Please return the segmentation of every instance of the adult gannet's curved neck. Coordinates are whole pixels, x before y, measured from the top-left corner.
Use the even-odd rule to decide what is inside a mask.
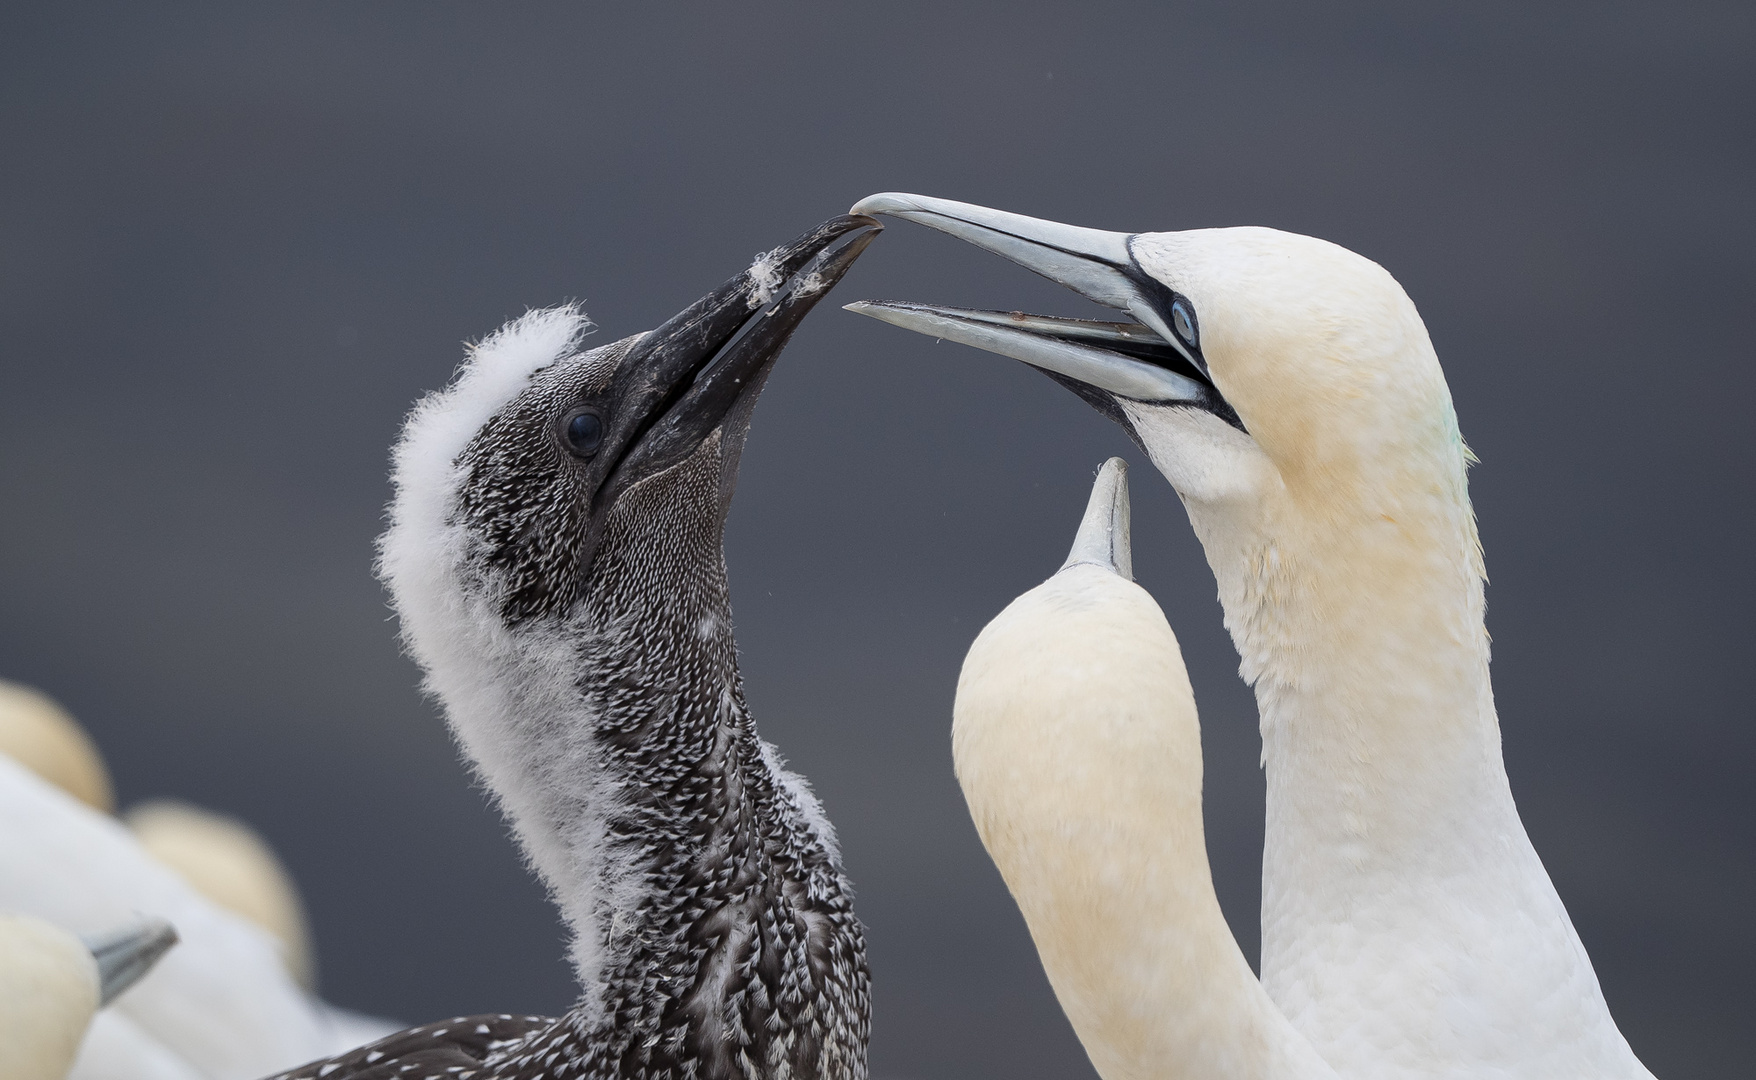
[[[980,835],[1021,908],[1062,1006],[1104,1080],[1208,1080],[1312,1080],[1336,1076],[1272,1003],[1239,951],[1214,894],[1203,834],[1201,748],[1195,704],[1175,636],[1156,603],[1131,580],[1125,466],[1112,458],[1099,474],[1072,553],[1058,574],[1013,602],[983,630],[966,658],[958,688],[952,739],[958,776]]]

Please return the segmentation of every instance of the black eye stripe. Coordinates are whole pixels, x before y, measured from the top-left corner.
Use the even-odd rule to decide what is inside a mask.
[[[1168,312],[1168,320],[1185,345],[1199,353],[1199,326],[1193,305],[1188,299],[1144,271],[1135,261],[1129,265],[1115,267],[1141,291],[1153,308],[1163,316]]]

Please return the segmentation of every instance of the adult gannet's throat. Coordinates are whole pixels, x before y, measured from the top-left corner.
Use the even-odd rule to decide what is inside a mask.
[[[1213,384],[1200,343],[1198,318],[1191,300],[1143,270],[1133,254],[1134,235],[1070,226],[958,202],[889,192],[862,200],[852,212],[898,216],[944,231],[1008,258],[1099,303],[1129,313],[1136,323],[1111,323],[897,302],[860,302],[846,308],[912,330],[1019,359],[1043,371],[1113,418],[1129,426],[1114,398],[1146,403],[1186,405],[1211,411],[1241,430],[1237,415]]]

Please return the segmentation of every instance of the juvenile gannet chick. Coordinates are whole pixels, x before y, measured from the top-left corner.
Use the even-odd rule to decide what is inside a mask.
[[[177,940],[175,930],[164,920],[147,920],[84,940],[55,924],[29,915],[0,914],[0,1080],[64,1080],[95,1012],[142,977]]]
[[[1100,470],[1070,555],[1055,576],[1018,598],[983,629],[963,662],[954,711],[953,748],[957,774],[979,833],[1021,909],[1060,1002],[1103,1080],[1333,1080],[1335,1074],[1271,1002],[1235,943],[1213,890],[1202,825],[1202,759],[1196,706],[1176,638],[1158,605],[1132,580],[1125,464],[1114,457]]]
[[[1130,234],[1080,228],[942,200],[888,193],[863,200],[857,211],[894,214],[960,236],[1134,317],[1124,324],[894,304],[855,305],[885,321],[1022,359],[1046,372],[1127,429],[1179,493],[1215,573],[1227,623],[1259,703],[1268,787],[1263,880],[1262,981],[1276,1004],[1340,1074],[1363,1077],[1649,1077],[1610,1018],[1592,966],[1518,817],[1503,764],[1489,675],[1481,553],[1464,477],[1468,458],[1443,375],[1416,307],[1382,267],[1331,243],[1259,227]]]
[[[772,365],[794,328],[877,232],[871,218],[842,217],[775,251],[656,330],[584,352],[578,342],[588,323],[573,307],[531,313],[476,347],[454,385],[417,405],[395,454],[395,495],[381,561],[409,645],[467,754],[494,794],[570,925],[582,999],[561,1019],[494,1016],[447,1020],[296,1071],[298,1078],[458,1075],[475,1080],[534,1077],[864,1080],[869,985],[862,938],[832,832],[814,796],[757,735],[744,701],[731,630],[722,534],[752,408]]]
[[[21,684],[0,680],[0,754],[6,754],[92,808],[106,813],[114,809],[113,790],[108,770],[87,733],[66,710],[46,694]]]

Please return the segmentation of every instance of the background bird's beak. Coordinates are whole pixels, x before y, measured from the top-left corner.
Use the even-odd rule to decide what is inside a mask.
[[[1159,308],[1166,307],[1163,286],[1139,269],[1130,250],[1130,234],[1072,226],[965,203],[893,191],[869,196],[852,207],[850,214],[889,215],[923,224],[1005,257],[1100,304],[1124,311],[1159,335],[1165,343],[1182,350]]]
[[[1127,580],[1132,581],[1130,509],[1126,462],[1118,457],[1112,457],[1102,465],[1095,479],[1086,510],[1069,555],[1060,570],[1079,565],[1097,565]]]
[[[107,1004],[146,974],[179,939],[174,927],[163,919],[155,918],[82,939],[96,960],[99,972],[100,1004]]]
[[[852,215],[834,218],[804,236],[759,258],[754,265],[645,335],[620,364],[608,391],[617,404],[615,425],[607,440],[620,446],[620,457],[598,494],[598,505],[606,505],[630,484],[683,460],[742,407],[744,420],[773,363],[802,319],[842,277],[883,226],[869,217]]]

